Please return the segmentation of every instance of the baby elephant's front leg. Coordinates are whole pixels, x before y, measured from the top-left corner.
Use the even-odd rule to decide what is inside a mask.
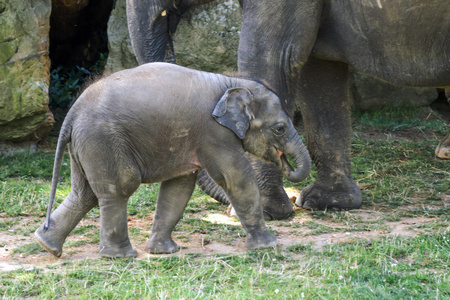
[[[246,247],[250,249],[269,247],[273,247],[277,245],[276,238],[269,233],[265,225],[261,201],[257,181],[252,168],[245,156],[243,155],[235,155],[229,160],[224,159],[221,161],[226,163],[221,167],[207,170],[210,175],[218,184],[222,182],[222,186],[237,214],[246,232],[247,236]]]
[[[238,187],[233,189],[228,192],[229,199],[237,214],[247,234],[246,248],[251,249],[269,247],[274,247],[278,244],[276,238],[268,232],[264,222],[263,214],[258,187],[253,181],[249,182],[247,181],[244,187]]]
[[[185,176],[179,177],[161,183],[154,220],[151,233],[148,241],[146,247],[149,252],[154,254],[173,253],[179,251],[177,244],[171,239],[171,233],[178,222],[181,218],[194,189],[197,176],[197,172]]]

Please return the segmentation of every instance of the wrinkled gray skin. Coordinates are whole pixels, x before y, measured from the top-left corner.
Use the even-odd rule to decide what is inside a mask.
[[[35,235],[40,244],[48,251],[58,257],[62,254],[62,246],[67,236],[89,210],[100,205],[100,255],[107,257],[135,257],[137,253],[130,244],[127,225],[127,201],[141,183],[162,182],[160,189],[152,231],[146,246],[148,251],[154,253],[172,253],[179,249],[171,237],[171,232],[181,217],[194,188],[198,171],[203,168],[226,193],[236,211],[247,234],[246,247],[253,248],[276,246],[276,240],[267,230],[264,223],[262,207],[254,173],[246,156],[246,151],[277,166],[289,180],[299,182],[310,173],[311,162],[307,151],[277,96],[261,84],[253,81],[197,71],[166,63],[153,63],[116,73],[90,86],[78,99],[70,110],[62,126],[57,148],[47,221],[35,231]],[[61,205],[51,214],[63,152],[68,143],[71,157],[71,174],[72,190]],[[291,156],[297,167],[296,171],[287,163],[286,155]]]
[[[320,209],[330,208],[349,209],[360,207],[362,200],[361,192],[353,180],[351,172],[351,134],[350,105],[347,93],[348,83],[348,66],[395,84],[409,86],[450,87],[450,6],[448,0],[400,0],[396,1],[376,0],[319,0],[297,1],[241,0],[243,18],[238,57],[238,65],[240,73],[264,79],[286,103],[291,116],[297,111],[301,112],[304,121],[309,152],[318,170],[318,176],[314,183],[303,190],[297,204],[305,208]],[[273,166],[262,166],[262,172],[257,171],[264,210],[280,217],[287,216],[290,212],[277,210],[281,203],[287,203],[287,197],[279,186],[281,182],[281,175]],[[144,28],[139,33],[130,32],[132,41],[157,38]],[[139,14],[130,17],[140,19]],[[138,49],[145,52],[150,49]]]

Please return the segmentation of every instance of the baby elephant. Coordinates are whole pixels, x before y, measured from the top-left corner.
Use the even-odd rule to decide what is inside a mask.
[[[96,206],[100,205],[100,255],[107,257],[137,257],[137,252],[132,246],[128,237],[127,204],[129,198],[141,183],[161,182],[154,222],[146,248],[150,253],[173,253],[179,249],[171,237],[172,231],[181,217],[195,186],[198,170],[203,168],[226,192],[247,234],[246,247],[253,248],[276,246],[276,239],[267,230],[265,226],[258,188],[253,169],[246,157],[247,152],[265,161],[273,163],[280,168],[287,179],[297,182],[303,180],[310,172],[310,159],[307,151],[288,116],[280,99],[262,84],[249,80],[196,71],[175,65],[162,63],[152,63],[116,73],[97,82],[84,91],[67,114],[61,129],[56,152],[47,221],[36,230],[35,237],[44,248],[57,257],[61,256],[63,244],[66,238],[87,212]],[[62,204],[51,214],[63,153],[68,144],[71,157],[71,180],[72,190]],[[286,155],[290,156],[297,166],[296,171],[287,163]]]

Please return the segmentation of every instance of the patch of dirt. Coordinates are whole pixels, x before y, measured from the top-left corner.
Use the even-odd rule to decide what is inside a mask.
[[[439,219],[423,217],[411,218],[402,218],[397,221],[384,221],[385,213],[379,208],[356,210],[340,213],[343,219],[333,220],[319,218],[312,212],[297,208],[295,216],[288,220],[280,221],[266,221],[267,225],[278,240],[279,246],[283,250],[290,246],[299,245],[310,246],[314,249],[319,250],[328,245],[343,242],[352,242],[366,240],[369,245],[371,240],[384,236],[397,236],[412,237],[426,232],[428,228],[432,227]],[[43,268],[68,262],[89,259],[100,259],[98,252],[98,242],[88,242],[76,247],[78,241],[86,240],[89,233],[71,235],[67,238],[61,258],[57,258],[46,252],[33,251],[32,254],[26,254],[16,250],[25,245],[37,244],[32,235],[17,234],[18,229],[23,226],[22,217],[9,219],[13,224],[9,230],[0,231],[0,271],[9,271],[21,268],[28,269],[39,267]],[[245,242],[245,237],[240,237],[238,232],[233,232],[234,237],[231,242],[224,241],[213,232],[198,230],[191,232],[184,232],[176,230],[173,234],[173,237],[182,250],[171,255],[181,256],[190,253],[205,255],[222,254],[242,254],[246,253]],[[146,239],[149,235],[153,214],[145,218],[129,217],[129,224],[130,232],[134,229],[140,232],[131,237],[132,244],[138,251],[138,259],[145,259],[161,255],[148,254],[145,250]],[[226,207],[223,207],[222,213],[211,215],[206,212],[190,213],[189,218],[199,218],[220,224],[241,226],[237,220],[226,215]],[[94,229],[100,226],[98,219],[83,219],[79,226],[88,225]],[[357,229],[361,222],[374,224],[374,229]],[[37,226],[45,218],[25,218]],[[320,233],[320,228],[325,228],[324,233]],[[288,193],[299,193],[291,189]],[[7,216],[2,216],[7,221]]]

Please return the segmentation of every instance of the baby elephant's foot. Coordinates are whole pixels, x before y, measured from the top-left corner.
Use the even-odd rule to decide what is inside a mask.
[[[65,239],[61,236],[55,226],[50,227],[45,233],[42,225],[35,231],[34,235],[36,239],[43,248],[54,256],[59,257],[62,255],[62,247]]]
[[[137,257],[138,254],[136,250],[134,249],[129,241],[128,241],[122,245],[110,245],[106,246],[104,245],[100,245],[99,249],[99,253],[102,257],[115,258],[133,258]]]
[[[177,252],[179,249],[177,245],[170,237],[168,238],[159,238],[150,236],[146,246],[147,251],[154,254],[168,254]]]
[[[270,247],[274,247],[277,245],[277,241],[275,237],[271,235],[266,229],[260,232],[247,233],[247,238],[246,247],[249,249],[263,248]]]

